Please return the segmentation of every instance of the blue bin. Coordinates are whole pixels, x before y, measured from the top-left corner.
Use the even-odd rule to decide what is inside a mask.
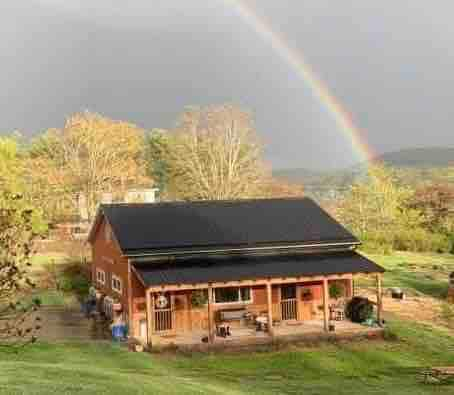
[[[124,324],[118,324],[120,325],[116,325],[112,326],[112,338],[117,341],[120,341],[125,339],[126,337],[126,325]]]

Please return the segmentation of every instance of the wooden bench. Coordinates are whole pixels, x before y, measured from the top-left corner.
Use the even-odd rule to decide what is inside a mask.
[[[247,313],[247,309],[233,309],[229,310],[219,310],[218,313],[218,320],[221,322],[237,321],[245,318],[245,314]]]
[[[424,382],[427,383],[434,382],[432,381],[439,382],[446,382],[446,381],[454,379],[454,366],[449,366],[451,367],[433,367],[423,372]]]

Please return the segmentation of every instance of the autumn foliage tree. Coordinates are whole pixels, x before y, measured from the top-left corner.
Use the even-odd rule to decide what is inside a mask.
[[[87,220],[92,220],[103,193],[108,192],[123,194],[128,187],[145,185],[150,186],[151,181],[146,175],[146,170],[144,154],[144,131],[135,125],[126,122],[113,120],[94,113],[84,112],[69,117],[62,129],[51,129],[34,141],[30,150],[29,163],[30,178],[35,188],[35,196],[39,196],[43,201],[49,198],[53,203],[61,205],[63,201],[71,208],[73,213],[77,213],[82,199],[85,207]]]
[[[21,299],[22,292],[34,285],[27,275],[27,270],[31,263],[32,249],[33,240],[44,227],[40,218],[40,211],[33,208],[27,200],[23,182],[20,177],[22,169],[17,154],[17,143],[11,138],[0,138],[0,144],[0,345],[9,347],[20,346],[34,341],[36,333],[40,328],[37,317],[32,316],[39,305],[38,301],[24,303]]]

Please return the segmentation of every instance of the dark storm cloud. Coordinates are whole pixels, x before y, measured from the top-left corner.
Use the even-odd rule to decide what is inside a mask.
[[[30,134],[49,127],[60,126],[66,116],[73,112],[88,109],[116,118],[126,119],[146,127],[169,127],[185,105],[236,102],[253,111],[262,137],[267,144],[267,156],[276,167],[339,167],[352,164],[356,159],[348,141],[339,131],[328,111],[315,100],[308,87],[238,15],[221,0],[182,0],[120,2],[104,0],[90,1],[62,0],[3,0],[0,6],[0,52],[2,57],[0,80],[1,131],[18,129]],[[452,13],[450,2],[396,1],[290,1],[260,0],[250,4],[267,17],[275,28],[285,34],[292,45],[298,48],[335,95],[351,113],[374,149],[380,152],[413,146],[437,146],[454,145],[454,135],[450,129],[454,116],[450,108],[453,101],[454,29],[449,17]]]

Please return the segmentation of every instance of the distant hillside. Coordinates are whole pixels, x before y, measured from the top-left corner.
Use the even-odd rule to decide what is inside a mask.
[[[450,166],[454,166],[454,148],[443,148],[425,148],[407,149],[394,152],[386,153],[375,158],[372,162],[383,162],[389,166],[400,169],[399,176],[400,181],[406,185],[415,185],[427,182],[454,182],[453,176],[447,177],[443,168]],[[280,178],[293,183],[299,183],[303,184],[307,195],[317,199],[334,198],[345,191],[349,189],[353,182],[364,175],[367,167],[365,163],[360,163],[352,167],[337,171],[314,171],[306,169],[282,169],[274,171],[273,174],[276,178]]]
[[[281,169],[273,170],[273,177],[284,179],[290,182],[298,183],[302,183],[318,179],[325,174],[322,172],[314,171],[302,168],[292,168],[288,169]]]
[[[454,165],[454,148],[430,147],[432,148],[424,148],[406,149],[394,152],[386,153],[377,157],[374,161],[379,161],[394,167],[413,167],[422,168],[445,167],[450,165]]]

